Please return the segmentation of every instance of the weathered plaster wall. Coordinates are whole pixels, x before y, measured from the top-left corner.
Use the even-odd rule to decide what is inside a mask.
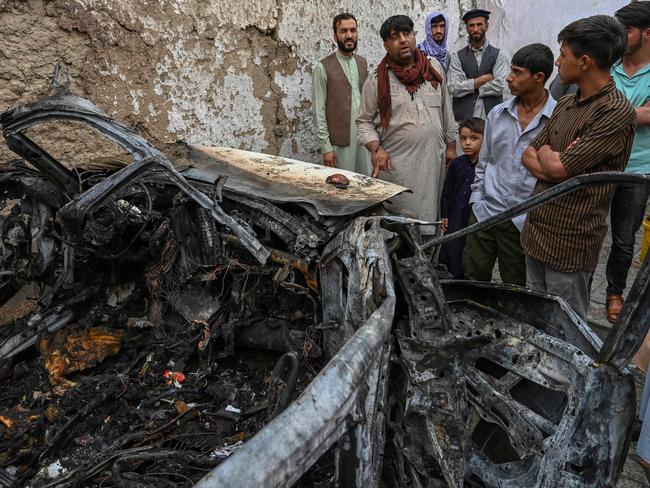
[[[548,45],[556,55],[559,54],[559,44],[557,40],[558,33],[569,23],[580,18],[598,14],[613,15],[616,10],[629,3],[630,0],[540,0],[531,1],[513,0],[480,0],[479,6],[493,12],[490,24],[490,41],[505,48],[506,53],[510,56],[523,46],[537,42]],[[543,15],[543,21],[539,20]]]
[[[384,54],[378,30],[384,19],[393,14],[406,13],[415,20],[419,41],[424,35],[424,18],[428,9],[438,8],[447,11],[452,19],[451,43],[458,39],[460,13],[473,6],[477,0],[370,0],[359,2],[335,0],[212,0],[0,0],[0,112],[45,93],[55,62],[64,62],[72,67],[74,90],[90,98],[108,113],[134,126],[158,146],[181,139],[193,144],[222,145],[283,155],[311,161],[317,160],[312,128],[310,102],[312,63],[328,54],[333,49],[331,19],[336,13],[348,10],[357,16],[360,26],[360,52],[375,66]],[[53,128],[50,134],[71,143],[76,141]],[[0,161],[10,156],[3,142],[0,148]]]

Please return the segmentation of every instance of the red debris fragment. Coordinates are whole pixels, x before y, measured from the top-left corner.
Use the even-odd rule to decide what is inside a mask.
[[[338,174],[333,174],[327,177],[326,183],[335,185],[337,188],[344,189],[348,187],[350,183],[348,178],[345,175],[336,173]]]
[[[186,379],[185,375],[181,372],[173,371],[169,370],[165,370],[163,373],[163,377],[167,380],[167,384],[174,384],[172,383],[177,382],[181,385],[185,380]]]

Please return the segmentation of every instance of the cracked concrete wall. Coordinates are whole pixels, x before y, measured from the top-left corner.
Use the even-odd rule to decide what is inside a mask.
[[[179,140],[198,145],[228,146],[314,161],[318,159],[313,131],[310,98],[312,64],[333,50],[331,19],[337,13],[348,10],[357,16],[360,29],[359,53],[367,57],[372,67],[377,64],[385,52],[377,31],[384,19],[393,14],[406,13],[415,20],[419,42],[424,36],[424,18],[428,10],[434,8],[447,11],[452,21],[450,36],[451,46],[458,40],[461,12],[474,7],[478,0],[374,0],[366,2],[331,0],[248,0],[244,1],[206,0],[0,0],[0,112],[46,93],[54,63],[61,62],[71,66],[74,90],[91,99],[109,114],[133,126],[159,147]],[[93,144],[83,152],[74,149],[75,139],[65,130],[49,127],[46,135],[56,136],[62,157],[91,157],[97,150]],[[0,161],[11,155],[3,142],[0,148]]]

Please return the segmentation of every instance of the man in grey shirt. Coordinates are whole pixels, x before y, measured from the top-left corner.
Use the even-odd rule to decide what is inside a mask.
[[[449,90],[453,98],[453,107],[455,119],[459,122],[474,116],[484,119],[492,108],[502,102],[506,76],[508,72],[508,60],[501,50],[489,44],[486,35],[489,25],[488,21],[490,12],[482,9],[476,9],[467,12],[463,17],[468,33],[468,46],[452,54],[449,69]]]
[[[543,86],[553,70],[553,55],[550,49],[542,44],[532,44],[521,49],[513,56],[511,70],[506,80],[511,91],[515,97],[494,107],[488,116],[480,155],[470,199],[472,206],[471,224],[484,220],[518,204],[530,196],[537,180],[521,163],[522,154],[550,118],[556,103]],[[526,270],[525,259],[520,241],[520,235],[525,219],[523,215],[483,231],[471,234],[468,238],[463,257],[463,270],[466,278],[481,281],[491,281],[495,260],[499,260],[499,270],[503,282],[524,286],[526,282]]]

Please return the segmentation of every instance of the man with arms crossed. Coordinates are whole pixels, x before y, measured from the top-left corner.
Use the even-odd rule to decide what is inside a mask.
[[[503,92],[509,64],[507,58],[501,50],[489,44],[486,35],[489,25],[488,21],[490,12],[482,9],[477,9],[466,12],[462,19],[465,23],[468,35],[468,46],[452,54],[449,69],[449,89],[453,97],[453,109],[456,120],[461,121],[473,116],[485,119],[492,108],[503,101]]]
[[[556,61],[562,84],[575,83],[580,87],[576,95],[563,97],[558,103],[551,119],[524,153],[522,163],[538,180],[533,193],[539,193],[574,176],[603,171],[623,171],[629,156],[636,126],[636,114],[633,107],[616,87],[610,75],[611,66],[624,54],[627,43],[627,35],[622,25],[611,16],[598,15],[572,22],[560,32],[558,39],[561,43],[560,54]],[[580,190],[553,201],[529,213],[522,234],[522,244],[526,257],[527,286],[531,289],[563,297],[585,321],[588,312],[591,277],[596,267],[603,240],[607,232],[606,219],[615,185],[599,185]]]

